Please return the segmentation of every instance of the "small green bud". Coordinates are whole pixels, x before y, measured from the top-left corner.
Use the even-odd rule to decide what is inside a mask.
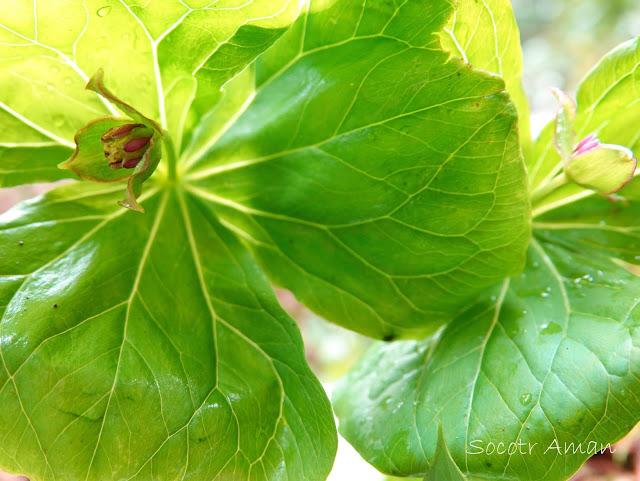
[[[104,156],[109,159],[109,165],[113,170],[122,168],[131,169],[136,167],[148,148],[154,131],[143,124],[125,124],[110,129],[102,135],[101,141],[104,145]]]
[[[638,162],[629,149],[621,146],[601,143],[595,134],[591,134],[578,144],[573,153],[564,166],[564,173],[568,179],[584,188],[593,190],[605,196],[609,196],[617,192],[625,186],[634,176]]]

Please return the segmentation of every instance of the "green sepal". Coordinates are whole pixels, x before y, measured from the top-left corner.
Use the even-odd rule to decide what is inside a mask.
[[[617,145],[601,144],[596,147],[578,155],[574,155],[564,166],[564,172],[568,179],[584,188],[595,191],[603,195],[608,196],[617,192],[630,182],[634,175],[637,167],[637,161],[629,149]]]
[[[76,133],[74,139],[76,146],[75,150],[71,157],[57,166],[61,169],[72,171],[82,179],[97,182],[116,182],[125,179],[131,175],[131,170],[124,169],[116,170],[111,169],[105,157],[101,137],[109,129],[130,123],[130,119],[122,119],[111,117],[103,117],[91,121]]]
[[[557,98],[560,104],[556,119],[555,125],[554,144],[563,161],[567,161],[573,153],[576,142],[575,124],[577,109],[575,101],[567,94],[558,88],[554,88],[550,90]]]
[[[148,149],[143,156],[143,160],[135,167],[128,181],[124,199],[118,203],[125,208],[144,213],[144,208],[137,202],[137,198],[141,195],[144,182],[148,179],[158,166],[162,155],[162,144],[159,140],[159,136],[156,132],[150,141]]]

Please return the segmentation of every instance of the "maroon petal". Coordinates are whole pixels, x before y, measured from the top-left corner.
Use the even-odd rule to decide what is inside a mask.
[[[122,164],[123,167],[128,169],[133,168],[135,168],[142,158],[143,157],[137,157],[139,158],[129,159],[125,160]]]
[[[151,137],[143,137],[141,138],[137,138],[130,141],[124,146],[124,151],[128,153],[137,151],[143,148],[149,144]]]

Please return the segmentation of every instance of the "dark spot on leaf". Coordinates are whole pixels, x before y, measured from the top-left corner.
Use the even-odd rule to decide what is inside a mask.
[[[389,342],[393,341],[396,338],[395,334],[386,334],[383,339],[385,342]]]
[[[59,306],[57,304],[53,304],[53,308],[57,308]]]
[[[459,72],[457,72],[457,76],[461,76],[461,73]]]
[[[485,463],[488,468],[491,468],[492,467],[492,463],[488,462]]]

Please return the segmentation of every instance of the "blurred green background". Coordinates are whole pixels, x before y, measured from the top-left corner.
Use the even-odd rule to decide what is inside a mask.
[[[514,10],[520,26],[524,56],[524,85],[531,104],[532,128],[534,135],[552,118],[556,107],[555,100],[549,92],[549,87],[558,87],[573,94],[580,80],[597,62],[599,58],[620,43],[640,34],[640,0],[513,0]],[[330,393],[333,383],[353,365],[369,344],[367,339],[326,322],[299,305],[289,292],[279,290],[278,294],[283,304],[300,324],[305,341],[309,363]],[[590,461],[575,477],[573,481],[617,480],[640,480],[640,452],[637,434],[633,434],[621,445],[620,454],[614,459],[604,456]],[[379,481],[385,478],[364,462],[342,439],[331,481]],[[43,185],[0,189],[0,212],[4,211],[20,200],[42,192],[51,187]],[[0,473],[0,481],[19,479]]]

